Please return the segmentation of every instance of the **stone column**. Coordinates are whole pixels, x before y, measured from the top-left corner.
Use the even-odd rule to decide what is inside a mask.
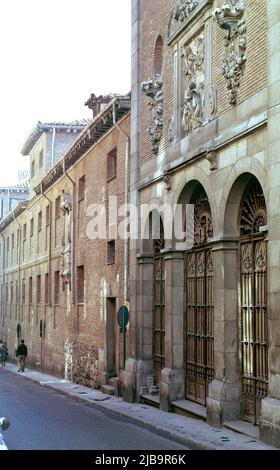
[[[184,347],[184,256],[183,252],[166,252],[165,258],[165,368],[161,371],[160,394],[160,408],[166,411],[170,411],[172,401],[184,399],[185,393]]]
[[[221,426],[223,422],[240,419],[241,415],[241,381],[238,354],[239,349],[238,320],[238,245],[236,241],[220,241],[213,244],[214,278],[214,356],[215,378],[211,383],[209,387],[209,392],[207,400],[207,417],[210,424],[216,426]]]
[[[262,402],[260,426],[260,437],[264,442],[280,447],[280,323],[280,315],[279,310],[280,298],[280,219],[279,198],[280,184],[279,180],[280,168],[280,155],[279,151],[280,145],[279,124],[280,118],[280,0],[270,0],[266,2],[267,8],[268,36],[268,151],[268,196],[267,200],[269,231],[268,236],[269,240],[268,247],[268,348],[269,379],[268,396]]]

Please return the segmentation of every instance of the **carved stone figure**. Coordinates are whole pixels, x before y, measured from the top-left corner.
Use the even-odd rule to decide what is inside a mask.
[[[224,35],[225,41],[225,53],[223,59],[223,67],[222,72],[227,81],[227,93],[230,104],[235,105],[237,101],[237,91],[241,81],[247,59],[246,54],[247,41],[246,38],[246,24],[243,18],[245,8],[243,3],[239,2],[234,5],[225,4],[220,8],[215,9],[213,13],[213,17],[220,27],[225,31]]]
[[[184,101],[182,109],[182,127],[185,132],[190,132],[203,124],[204,114],[204,100],[205,78],[205,50],[204,35],[202,32],[198,37],[194,38],[191,42],[185,45],[182,49],[182,55],[184,67],[185,84]]]
[[[171,18],[169,30],[169,35],[172,35],[178,28],[191,14],[196,8],[199,4],[201,0],[179,0],[179,1],[174,7],[171,12]]]
[[[152,153],[157,154],[159,150],[159,146],[162,136],[163,118],[162,120],[163,112],[163,104],[162,81],[158,75],[155,80],[149,80],[145,81],[141,84],[141,88],[146,94],[149,98],[148,105],[152,115],[152,119],[150,125],[148,129],[148,134],[150,135],[152,144]]]
[[[210,171],[214,171],[218,168],[217,159],[217,155],[215,151],[212,150],[207,153],[206,157],[210,164]]]

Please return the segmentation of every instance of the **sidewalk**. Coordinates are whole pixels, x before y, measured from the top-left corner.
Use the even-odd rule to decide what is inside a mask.
[[[11,363],[6,363],[6,369],[23,377],[60,392],[90,403],[95,407],[127,418],[142,427],[158,433],[192,448],[202,450],[275,450],[275,448],[267,445],[257,440],[226,428],[218,429],[211,427],[207,423],[187,417],[171,413],[167,413],[155,408],[142,404],[132,404],[124,402],[121,398],[106,395],[99,391],[75,384],[67,380],[60,379],[49,375],[27,369],[24,373],[17,373],[17,366]]]

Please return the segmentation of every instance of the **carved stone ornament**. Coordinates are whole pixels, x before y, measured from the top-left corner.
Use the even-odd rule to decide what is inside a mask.
[[[204,105],[205,83],[205,50],[204,33],[202,33],[190,42],[183,46],[181,56],[182,54],[185,82],[184,101],[182,111],[182,128],[187,133],[192,131],[198,127],[202,126],[204,118]]]
[[[179,0],[172,10],[171,13],[171,18],[169,31],[169,35],[172,35],[180,26],[191,14],[196,8],[199,4],[201,0]]]
[[[61,209],[65,216],[71,212],[72,208],[72,198],[70,194],[63,191],[62,193],[61,202]]]
[[[62,279],[64,284],[66,284],[70,283],[71,279],[71,242],[70,242],[62,249],[60,257],[60,275]]]
[[[214,171],[217,170],[218,167],[217,162],[217,155],[215,151],[209,151],[206,156],[206,157],[210,164],[210,171]]]
[[[238,2],[234,5],[225,4],[220,8],[215,9],[213,13],[213,17],[218,24],[225,32],[224,36],[225,40],[225,53],[223,59],[223,67],[222,72],[227,81],[227,93],[230,104],[235,105],[237,101],[237,92],[240,85],[241,79],[244,72],[244,68],[247,60],[246,53],[247,42],[246,37],[246,24],[243,17],[245,8],[243,3]]]
[[[163,177],[163,181],[165,185],[165,189],[168,191],[170,191],[172,188],[171,180],[171,176],[167,173],[165,173]]]
[[[150,110],[152,115],[152,119],[150,125],[148,129],[148,134],[150,135],[152,144],[152,153],[157,154],[159,150],[159,145],[162,137],[163,119],[162,120],[163,112],[163,101],[162,84],[162,80],[160,76],[157,76],[156,79],[144,81],[141,85],[141,88],[146,94],[149,99],[148,106]]]
[[[174,117],[171,117],[168,122],[168,138],[170,143],[172,143],[174,141],[175,131],[174,129],[175,123]]]

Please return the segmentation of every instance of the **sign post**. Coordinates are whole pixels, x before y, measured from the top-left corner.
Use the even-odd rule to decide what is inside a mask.
[[[123,335],[123,370],[125,370],[126,354],[126,337],[127,327],[129,320],[129,311],[127,307],[123,305],[118,309],[117,320],[118,324],[120,327],[120,331]]]

